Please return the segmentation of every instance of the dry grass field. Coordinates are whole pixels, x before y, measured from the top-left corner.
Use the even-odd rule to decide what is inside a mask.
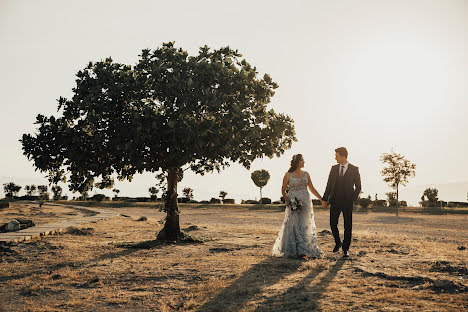
[[[147,204],[113,207],[123,214],[115,218],[81,225],[82,228],[93,228],[86,235],[60,234],[10,246],[0,246],[0,311],[349,311],[468,311],[468,273],[467,260],[468,234],[467,215],[427,215],[404,212],[398,217],[388,213],[369,213],[355,212],[353,216],[353,240],[348,261],[341,259],[340,254],[332,254],[333,238],[329,233],[328,210],[317,209],[315,216],[319,237],[319,243],[325,255],[322,259],[303,259],[271,258],[271,249],[282,222],[284,212],[279,207],[264,209],[253,206],[213,206],[181,205],[181,226],[184,231],[201,241],[193,243],[159,245],[151,242],[162,227],[161,220],[165,215]],[[61,206],[44,205],[43,212],[50,212],[50,223],[72,212],[73,208],[64,202]],[[38,211],[33,204],[17,202],[10,209],[36,221]],[[14,216],[11,211],[0,211],[0,220],[6,221]],[[147,221],[136,221],[142,216],[148,217]],[[340,218],[340,231],[344,227]]]

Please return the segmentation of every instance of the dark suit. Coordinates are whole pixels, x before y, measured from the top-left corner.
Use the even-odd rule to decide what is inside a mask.
[[[330,213],[330,225],[335,241],[338,246],[341,242],[337,225],[340,213],[343,212],[345,232],[342,247],[343,251],[348,251],[351,242],[352,224],[352,215],[353,203],[359,196],[361,189],[361,182],[358,167],[352,165],[348,163],[348,167],[343,176],[339,176],[340,170],[340,165],[338,164],[332,167],[329,176],[326,189],[322,199],[331,204]]]

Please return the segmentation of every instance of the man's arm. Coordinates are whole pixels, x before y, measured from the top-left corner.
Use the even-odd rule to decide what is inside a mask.
[[[358,167],[356,167],[356,171],[354,177],[354,184],[355,188],[353,196],[353,201],[356,201],[361,191],[361,181],[359,172]]]
[[[331,190],[331,180],[333,168],[333,166],[330,171],[326,188],[323,197],[322,195],[322,200],[326,202],[328,202]]]

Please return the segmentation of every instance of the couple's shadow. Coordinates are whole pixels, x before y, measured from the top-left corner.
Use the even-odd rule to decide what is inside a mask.
[[[318,264],[316,268],[311,269],[309,273],[294,285],[286,289],[282,289],[277,295],[262,297],[265,288],[275,285],[283,279],[297,271],[304,261],[295,259],[270,257],[254,265],[248,270],[242,273],[242,275],[229,286],[221,291],[214,297],[201,306],[198,311],[237,311],[243,309],[249,301],[260,301],[255,311],[320,311],[321,309],[319,301],[322,296],[325,289],[334,278],[342,267],[346,260],[340,259],[328,269]],[[322,272],[326,272],[322,277],[318,278]],[[313,283],[312,287],[309,285]]]

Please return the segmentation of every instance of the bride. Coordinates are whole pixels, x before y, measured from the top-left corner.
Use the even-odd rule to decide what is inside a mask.
[[[286,203],[285,217],[283,223],[273,247],[272,255],[279,257],[283,256],[305,258],[303,257],[318,258],[322,257],[322,252],[317,244],[316,229],[312,204],[307,187],[319,199],[323,201],[321,197],[312,184],[310,176],[307,172],[302,170],[305,162],[301,154],[293,155],[290,168],[283,178],[282,193]],[[285,191],[288,187],[288,192]]]

